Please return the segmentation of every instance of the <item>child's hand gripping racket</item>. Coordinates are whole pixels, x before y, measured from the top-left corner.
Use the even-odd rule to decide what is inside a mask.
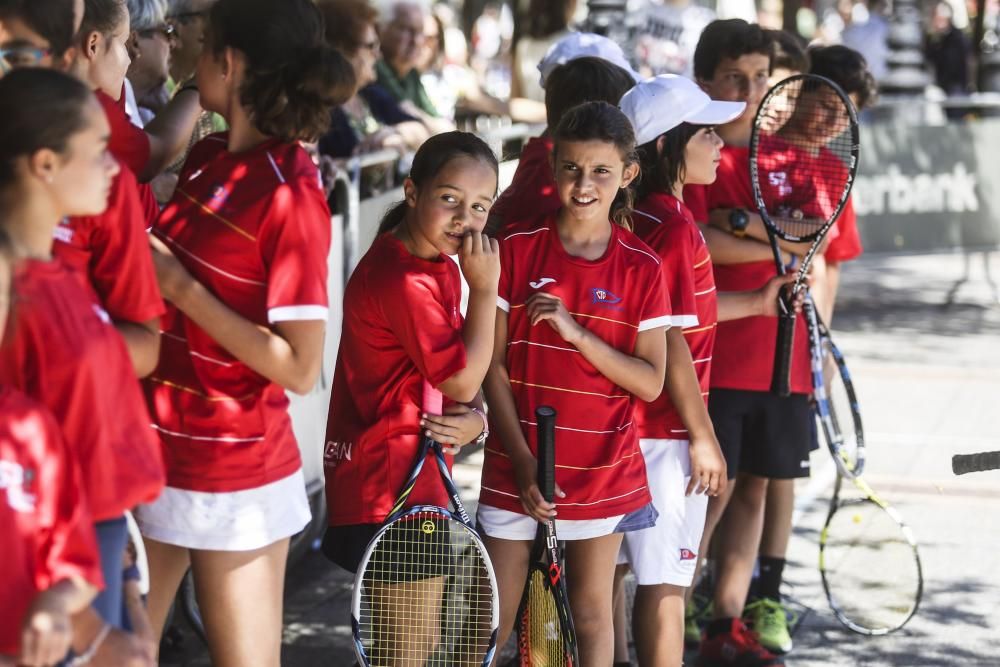
[[[849,98],[838,85],[826,78],[813,75],[799,75],[783,80],[767,93],[755,116],[750,145],[750,174],[755,202],[767,230],[779,275],[786,272],[778,242],[811,243],[799,266],[795,282],[779,299],[778,330],[772,380],[772,392],[783,397],[790,394],[790,374],[796,315],[792,306],[796,294],[801,290],[813,258],[848,200],[858,165],[859,131],[855,109]]]

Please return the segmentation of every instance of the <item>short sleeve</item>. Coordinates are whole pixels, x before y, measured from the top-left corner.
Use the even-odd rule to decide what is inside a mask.
[[[104,586],[92,519],[83,494],[79,466],[64,443],[53,418],[40,408],[30,416],[38,424],[38,436],[46,439],[47,461],[42,464],[45,479],[38,487],[46,490],[39,526],[37,562],[44,565],[36,571],[36,585],[41,591],[62,580],[80,577],[100,589]]]
[[[332,234],[330,214],[317,180],[311,180],[301,174],[296,180],[278,186],[274,192],[266,220],[262,223],[258,243],[267,270],[267,300],[268,322],[273,323],[285,321],[326,320],[328,316],[328,297],[327,292],[328,260]]]
[[[91,249],[88,279],[105,309],[113,319],[134,322],[145,322],[163,314],[165,309],[159,288],[146,231],[146,222],[134,175],[127,168],[123,168],[113,183],[107,211],[92,220]]]
[[[854,260],[862,254],[863,248],[857,226],[857,219],[853,203],[853,195],[848,200],[841,214],[834,225],[834,230],[838,233],[831,239],[824,255],[828,262],[840,262]]]
[[[698,326],[696,295],[694,276],[694,251],[692,231],[693,225],[688,223],[678,230],[679,233],[672,234],[670,254],[664,258],[661,265],[664,277],[666,290],[671,306],[671,325],[684,328]],[[696,228],[693,233],[697,233]]]
[[[437,386],[466,366],[466,354],[458,312],[449,312],[442,297],[440,284],[429,274],[412,272],[404,274],[402,284],[393,289],[376,290],[370,297],[376,299],[392,332],[422,375],[433,385]]]
[[[661,264],[650,268],[647,279],[643,281],[645,298],[643,299],[638,328],[639,333],[646,331],[661,328],[669,328],[672,324],[671,305]]]
[[[508,313],[510,312],[510,303],[511,293],[510,289],[511,281],[511,273],[513,264],[512,257],[513,253],[511,250],[509,242],[505,240],[499,241],[500,263],[501,268],[498,288],[497,307]]]

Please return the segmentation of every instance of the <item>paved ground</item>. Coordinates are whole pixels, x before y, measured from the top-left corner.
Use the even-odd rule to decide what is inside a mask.
[[[1000,449],[1000,308],[985,283],[978,259],[973,267],[973,279],[959,290],[952,306],[945,306],[949,291],[964,269],[960,255],[869,257],[848,269],[833,333],[847,356],[860,395],[870,453],[869,482],[900,509],[920,541],[926,585],[920,613],[903,631],[887,637],[865,638],[845,631],[828,611],[816,568],[818,531],[823,524],[834,471],[824,451],[815,454],[813,479],[802,484],[787,577],[787,592],[807,609],[786,664],[796,667],[855,665],[877,666],[1000,665],[1000,624],[992,610],[1000,596],[1000,471],[954,478],[949,470],[951,454]],[[289,576],[283,664],[292,667],[353,665],[348,610],[351,582],[312,553]],[[181,644],[164,655],[164,665],[210,665],[201,644],[187,631]],[[456,468],[456,476],[472,498],[479,478],[475,457]]]

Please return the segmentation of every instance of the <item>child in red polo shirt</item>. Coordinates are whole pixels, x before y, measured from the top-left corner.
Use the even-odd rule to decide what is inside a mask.
[[[166,460],[168,486],[157,501],[138,508],[135,515],[145,539],[152,584],[148,600],[153,631],[161,633],[176,590],[189,564],[193,571],[214,661],[223,664],[279,664],[284,567],[290,538],[311,520],[300,454],[292,428],[286,391],[304,394],[313,389],[320,372],[328,312],[327,279],[332,224],[317,170],[299,141],[313,141],[328,124],[329,109],[351,94],[350,64],[324,43],[322,18],[312,0],[220,0],[211,7],[197,77],[202,106],[224,116],[230,131],[209,136],[192,149],[180,174],[177,189],[154,226],[154,261],[168,310],[163,319],[159,364],[144,381],[147,400]]]
[[[121,573],[126,534],[124,511],[156,497],[164,485],[162,457],[149,429],[149,419],[124,345],[105,312],[70,269],[52,257],[52,233],[65,215],[94,215],[104,209],[108,190],[117,166],[106,150],[108,123],[88,88],[66,74],[44,69],[24,69],[7,74],[0,82],[0,195],[4,228],[13,240],[18,253],[13,282],[18,304],[0,351],[0,382],[18,389],[46,407],[55,418],[65,442],[80,465],[83,491],[95,523],[105,589],[93,603],[104,624],[121,625]],[[83,648],[103,640],[107,632],[91,625],[91,636],[83,638]]]
[[[15,389],[0,383],[0,553],[4,554],[4,584],[0,589],[0,664],[5,664],[4,656],[22,665],[55,665],[67,655],[72,637],[70,616],[86,608],[103,583],[93,525],[84,496],[78,468],[51,415],[43,407]],[[11,298],[12,265],[10,242],[5,232],[0,229],[0,346],[3,342]]]
[[[501,612],[499,640],[501,646],[511,631],[537,521],[557,517],[560,538],[566,540],[570,599],[581,651],[585,664],[612,664],[611,582],[623,531],[646,527],[654,520],[635,421],[636,402],[655,399],[662,391],[666,361],[665,330],[672,320],[659,257],[623,225],[628,219],[629,184],[637,175],[634,134],[626,116],[606,102],[590,102],[567,112],[554,132],[553,166],[561,210],[515,222],[506,228],[501,244],[501,271],[494,359],[485,385],[492,427],[486,450],[478,519],[497,572]],[[536,483],[534,410],[544,404],[557,410],[556,503],[545,502]]]

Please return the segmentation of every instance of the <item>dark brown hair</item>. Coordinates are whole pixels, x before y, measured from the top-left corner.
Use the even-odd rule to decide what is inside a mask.
[[[325,20],[325,39],[334,48],[339,50],[349,57],[358,51],[362,46],[362,33],[365,27],[369,25],[373,26],[377,23],[378,11],[365,0],[318,0],[317,5]]]
[[[684,177],[686,167],[684,157],[686,147],[690,139],[707,126],[682,123],[660,136],[664,139],[662,151],[657,150],[658,137],[637,148],[642,176],[636,186],[637,200],[641,202],[653,192],[671,192],[675,183]]]
[[[240,51],[246,58],[246,71],[240,94],[241,101],[259,131],[286,141],[302,140],[313,141],[328,128],[331,109],[349,99],[354,94],[355,82],[352,67],[341,54],[325,43],[323,15],[311,0],[219,0],[210,11],[205,45],[218,57],[227,47]]]
[[[88,87],[76,78],[58,71],[42,68],[23,68],[12,71],[0,79],[0,188],[7,186],[16,179],[16,160],[31,155],[42,149],[50,149],[58,153],[64,153],[71,137],[86,127],[84,111],[87,103],[95,98]]]
[[[492,150],[484,141],[472,133],[457,131],[450,131],[433,136],[423,143],[416,153],[411,166],[409,176],[418,189],[431,182],[444,167],[452,160],[461,157],[469,157],[483,161],[492,168],[495,174],[499,173],[498,161]],[[397,203],[383,216],[378,229],[378,235],[391,230],[404,220],[408,205],[405,200]]]
[[[855,94],[858,104],[858,110],[864,109],[875,97],[877,88],[874,78],[868,69],[866,59],[858,52],[843,45],[834,45],[813,48],[808,51],[811,61],[810,73],[825,77],[837,83],[848,95]]]
[[[47,41],[54,57],[61,57],[72,45],[75,37],[73,24],[74,16],[73,0],[3,0],[0,4],[0,18],[18,18]]]
[[[765,31],[773,39],[773,55],[771,63],[772,70],[779,68],[787,69],[797,73],[807,73],[810,68],[810,59],[802,41],[797,35],[783,30],[769,30]]]
[[[751,24],[741,19],[714,20],[704,30],[699,38],[693,58],[693,66],[695,77],[706,81],[714,78],[715,72],[720,62],[725,59],[736,59],[749,54],[761,54],[771,59],[773,55],[772,39],[765,30],[756,24]]]
[[[110,36],[114,30],[126,17],[126,5],[124,0],[84,0],[84,14],[78,35],[80,39],[85,41],[91,33],[96,32],[105,37]]]
[[[638,164],[638,156],[636,152],[634,131],[629,120],[617,107],[601,100],[578,105],[565,114],[553,134],[553,157],[557,158],[560,143],[568,141],[576,142],[593,141],[600,141],[613,144],[619,152],[625,165]],[[619,190],[611,206],[610,215],[614,222],[631,230],[631,215],[634,203],[634,191],[630,185]]]
[[[556,128],[568,110],[587,102],[600,101],[617,106],[622,96],[636,84],[635,79],[624,69],[606,60],[595,57],[581,57],[554,68],[546,79],[545,90],[545,103],[548,128],[550,132]]]

